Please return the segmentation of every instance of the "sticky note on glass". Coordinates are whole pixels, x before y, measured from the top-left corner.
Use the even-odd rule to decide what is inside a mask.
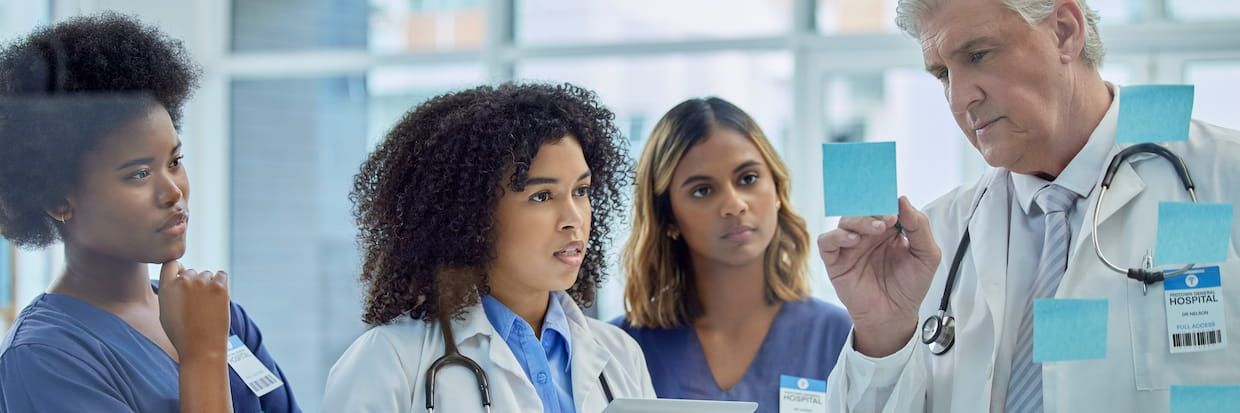
[[[1117,143],[1134,143],[1180,141],[1187,140],[1194,96],[1194,85],[1143,85],[1120,88],[1119,109],[1117,132]]]
[[[1240,386],[1236,385],[1172,385],[1170,392],[1170,413],[1216,413],[1233,412],[1240,403]]]
[[[1158,222],[1154,257],[1155,265],[1201,263],[1216,263],[1225,261],[1233,222],[1233,206],[1229,204],[1214,203],[1160,202],[1158,212]]]
[[[1032,360],[1037,363],[1064,361],[1105,359],[1107,346],[1108,312],[1108,299],[1036,299],[1034,303],[1033,328],[1033,345]]]
[[[896,148],[894,142],[873,142],[869,143],[842,143],[822,144],[825,212],[827,216],[852,216],[893,215],[898,213],[898,203],[896,169]]]

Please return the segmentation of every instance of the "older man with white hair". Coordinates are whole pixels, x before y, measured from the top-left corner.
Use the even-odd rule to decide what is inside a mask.
[[[1131,145],[1116,142],[1120,91],[1098,74],[1105,52],[1097,28],[1099,17],[1083,0],[899,0],[897,24],[921,43],[926,71],[941,82],[954,120],[992,168],[977,182],[948,193],[921,212],[901,198],[898,216],[843,218],[837,228],[819,236],[820,252],[833,284],[854,321],[854,331],[827,383],[831,412],[1099,412],[1170,412],[1172,386],[1240,384],[1240,309],[1240,260],[1236,249],[1240,226],[1228,228],[1227,260],[1219,265],[1225,314],[1218,324],[1229,344],[1209,351],[1172,353],[1163,284],[1134,281],[1109,267],[1094,250],[1095,242],[1112,261],[1138,267],[1154,245],[1159,202],[1188,200],[1176,170],[1163,158],[1146,154],[1120,162],[1103,203],[1095,210],[1108,160]],[[1048,298],[1105,298],[1105,344],[1081,342],[1106,347],[1102,359],[1040,363],[1033,361],[1033,301]],[[1240,194],[1240,133],[1192,120],[1188,140],[1161,145],[1184,159],[1201,201],[1236,205]],[[939,333],[937,316],[954,316],[954,341]]]

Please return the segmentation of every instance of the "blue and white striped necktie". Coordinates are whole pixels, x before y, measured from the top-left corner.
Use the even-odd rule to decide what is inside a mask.
[[[1057,184],[1050,184],[1039,190],[1034,196],[1035,202],[1044,213],[1045,235],[1031,297],[1026,303],[1017,335],[1006,401],[1006,413],[1043,413],[1042,366],[1032,361],[1033,336],[1033,300],[1054,297],[1066,269],[1071,232],[1067,214],[1072,208],[1079,195]]]

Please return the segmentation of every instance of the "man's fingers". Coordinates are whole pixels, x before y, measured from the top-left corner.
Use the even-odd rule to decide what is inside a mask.
[[[859,216],[857,217],[844,217],[840,219],[839,227],[862,235],[879,235],[887,231],[896,221],[896,216]]]
[[[909,247],[915,252],[938,252],[938,247],[933,237],[927,215],[916,209],[906,197],[901,197],[899,201],[900,209],[899,221],[904,229],[909,241]]]
[[[824,261],[828,265],[833,265],[844,249],[856,246],[860,241],[860,236],[854,232],[839,228],[837,229],[821,234],[818,239],[818,244],[820,252]]]

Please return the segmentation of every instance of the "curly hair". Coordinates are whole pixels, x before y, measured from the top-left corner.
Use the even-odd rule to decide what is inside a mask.
[[[181,43],[131,17],[110,12],[71,19],[53,26],[42,27],[0,50],[0,147],[5,148],[0,153],[0,233],[18,246],[36,248],[48,245],[60,238],[59,226],[45,211],[63,200],[64,195],[77,184],[80,160],[114,129],[145,114],[156,105],[164,107],[179,131],[182,106],[196,88],[199,72]]]
[[[593,92],[571,85],[507,84],[484,86],[434,97],[406,114],[362,165],[351,192],[364,260],[361,278],[366,291],[362,321],[371,325],[385,324],[405,314],[428,322],[438,317],[456,317],[489,291],[486,267],[498,257],[495,247],[496,207],[505,190],[523,191],[530,163],[542,145],[556,142],[569,134],[579,142],[593,179],[588,196],[593,209],[588,247],[576,282],[567,292],[582,306],[592,305],[606,266],[605,253],[615,219],[624,216],[626,191],[633,175],[613,113],[600,104]]]

